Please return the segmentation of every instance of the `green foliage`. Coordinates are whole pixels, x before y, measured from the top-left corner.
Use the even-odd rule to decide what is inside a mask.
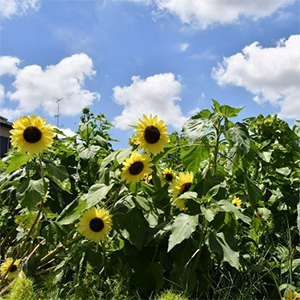
[[[188,299],[279,299],[289,292],[300,292],[300,206],[299,202],[300,182],[300,153],[299,126],[291,127],[276,116],[257,116],[234,122],[230,118],[237,117],[242,108],[236,108],[220,104],[214,99],[212,108],[203,110],[185,122],[181,134],[174,132],[169,135],[170,142],[161,153],[151,157],[153,165],[151,177],[136,183],[126,184],[120,180],[124,161],[135,148],[113,150],[109,133],[111,126],[103,114],[95,115],[84,109],[76,136],[68,137],[58,130],[52,148],[40,158],[32,157],[13,151],[0,163],[0,231],[6,234],[0,236],[2,258],[14,257],[21,248],[20,257],[28,282],[28,296],[35,289],[37,296],[44,299]],[[113,226],[108,238],[100,243],[89,241],[76,230],[83,212],[92,207],[104,207],[112,214]],[[178,198],[185,204],[185,210],[180,210],[172,204],[172,187],[162,180],[161,173],[164,168],[171,168],[176,172],[193,172],[194,178],[187,192],[181,189]],[[237,196],[241,202],[241,207],[234,205],[232,201]],[[12,286],[10,295],[22,286]],[[21,245],[28,234],[28,239],[22,249]]]
[[[181,294],[176,293],[172,291],[169,290],[164,292],[159,296],[154,299],[157,300],[186,300],[189,299]]]
[[[18,277],[15,279],[10,287],[9,292],[5,297],[4,299],[7,300],[33,300],[37,299],[36,294],[34,289],[34,285],[31,279],[22,274],[22,276]]]

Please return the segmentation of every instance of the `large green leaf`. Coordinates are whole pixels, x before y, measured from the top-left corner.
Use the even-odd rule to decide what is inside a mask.
[[[76,199],[66,207],[61,214],[61,217],[58,218],[58,222],[63,225],[66,225],[74,223],[82,214],[86,207],[86,202],[85,200],[78,203],[78,205],[74,207],[73,209],[74,205],[79,201]]]
[[[242,220],[244,223],[249,224],[251,223],[251,218],[243,214],[240,209],[233,205],[233,204],[226,200],[222,200],[218,202],[218,203],[222,209],[226,212],[232,212],[235,216],[238,219]]]
[[[70,192],[71,184],[69,180],[69,175],[65,166],[61,165],[58,166],[54,165],[47,165],[46,167],[48,174],[49,177],[62,189],[66,191]]]
[[[220,232],[216,234],[212,233],[209,234],[208,243],[209,248],[212,253],[216,253],[222,260],[227,262],[233,267],[239,270],[240,266],[239,259],[239,252],[236,251],[237,245],[237,244],[234,238],[230,233],[226,232]]]
[[[251,179],[247,178],[245,178],[245,181],[248,195],[250,203],[255,207],[259,200],[261,200],[262,196],[262,192],[261,191]]]
[[[111,189],[113,186],[113,184],[107,185],[100,183],[99,183],[92,185],[88,192],[87,197],[87,205],[86,207],[87,209],[98,204],[101,200],[105,198],[107,194]]]
[[[182,133],[183,137],[187,139],[189,143],[190,144],[191,144],[196,140],[200,139],[201,138],[205,135],[209,128],[213,127],[213,123],[209,120],[206,121],[200,118],[196,119],[190,119],[185,122],[182,129]]]
[[[45,180],[45,187],[43,179],[38,179],[40,180],[35,180],[23,181],[19,186],[17,189],[17,199],[19,200],[22,207],[26,207],[30,210],[34,209],[36,204],[42,201],[43,198],[48,188],[48,182],[49,181]]]
[[[77,148],[77,151],[79,155],[82,159],[87,159],[85,160],[93,159],[98,152],[101,148],[100,146],[93,145],[88,148],[86,148],[83,144],[79,144]]]
[[[171,234],[169,238],[168,248],[168,252],[176,245],[181,243],[184,239],[188,239],[196,229],[196,227],[198,224],[198,215],[193,215],[193,216],[182,213],[180,213],[175,219],[173,224],[172,225],[171,230]]]
[[[184,165],[186,171],[191,171],[195,173],[198,172],[200,165],[201,162],[209,157],[209,148],[204,146],[194,145],[193,145],[189,147],[183,147],[181,151],[181,158]]]
[[[148,224],[140,210],[134,208],[125,213],[115,213],[113,216],[113,222],[115,230],[121,234],[121,236],[139,249],[141,249],[143,245],[146,233],[148,226]]]
[[[223,105],[220,107],[220,111],[223,116],[227,118],[234,117],[238,116],[238,113],[245,107],[239,108],[235,108],[227,105]]]
[[[10,163],[5,172],[9,174],[10,173],[14,171],[19,169],[22,165],[26,164],[31,158],[31,156],[25,153],[15,152],[10,159]]]
[[[228,130],[229,136],[234,145],[235,148],[239,151],[242,156],[249,152],[250,150],[250,140],[248,131],[245,125],[241,123],[237,122],[234,127],[233,127]]]
[[[211,110],[205,109],[201,111],[195,115],[190,118],[195,119],[201,118],[202,119],[206,119],[210,118],[210,117],[212,113],[209,111]]]

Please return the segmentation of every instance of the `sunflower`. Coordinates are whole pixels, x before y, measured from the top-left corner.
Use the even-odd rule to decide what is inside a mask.
[[[82,233],[86,237],[91,240],[97,242],[107,237],[111,229],[112,223],[111,217],[109,212],[103,209],[93,207],[88,210],[84,212],[79,221],[78,231]]]
[[[191,188],[194,176],[193,172],[188,172],[186,173],[180,172],[179,175],[172,184],[171,186],[172,198],[172,203],[181,210],[185,210],[185,206],[184,199],[177,198],[177,197],[186,192]]]
[[[19,272],[18,266],[20,262],[20,260],[16,260],[12,265],[10,264],[14,261],[13,260],[12,258],[7,258],[1,265],[0,269],[1,273],[1,276],[5,276],[4,275],[7,271],[8,269],[7,278],[10,279],[14,278],[18,276]]]
[[[152,171],[150,168],[152,165],[150,156],[147,154],[141,154],[136,151],[134,151],[128,159],[127,157],[123,163],[123,169],[121,177],[121,180],[126,180],[127,184],[131,182],[135,183],[143,179],[145,175],[149,175]]]
[[[233,204],[233,205],[239,208],[241,207],[242,202],[240,198],[236,197],[230,202]]]
[[[167,128],[163,120],[158,121],[156,114],[153,118],[151,114],[149,118],[145,115],[143,115],[143,120],[139,119],[139,121],[135,127],[137,134],[137,138],[139,142],[139,149],[143,148],[147,151],[155,155],[163,150],[169,141],[167,134]]]
[[[18,151],[23,152],[27,152],[31,155],[40,153],[45,149],[51,147],[53,140],[54,133],[51,125],[45,125],[46,121],[40,117],[33,114],[30,116],[25,116],[21,117],[13,123],[13,129],[9,132],[11,132],[11,142],[13,146],[18,148]]]
[[[165,168],[162,173],[162,179],[166,182],[170,184],[173,183],[176,178],[176,174],[174,172],[171,168]]]
[[[135,147],[139,145],[139,140],[136,134],[134,135],[132,135],[128,140],[130,146]]]

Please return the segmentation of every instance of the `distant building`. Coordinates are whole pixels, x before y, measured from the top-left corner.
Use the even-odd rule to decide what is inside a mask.
[[[3,158],[6,154],[8,150],[11,146],[10,141],[10,131],[13,127],[12,128],[12,123],[10,122],[5,118],[0,116],[0,158]]]

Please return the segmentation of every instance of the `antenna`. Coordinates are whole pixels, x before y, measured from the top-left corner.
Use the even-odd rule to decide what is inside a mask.
[[[59,120],[60,112],[59,107],[60,109],[60,102],[64,99],[62,98],[58,98],[55,100],[57,104],[57,113],[54,117],[56,118],[57,122],[57,127],[59,127]]]

